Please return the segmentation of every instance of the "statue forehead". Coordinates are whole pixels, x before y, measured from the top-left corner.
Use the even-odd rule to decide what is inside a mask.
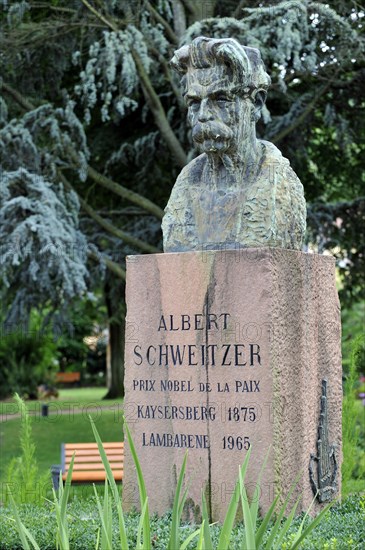
[[[208,87],[213,89],[217,87],[221,88],[223,87],[229,89],[237,85],[237,84],[232,76],[232,71],[226,66],[219,65],[206,68],[200,69],[193,68],[188,71],[186,77],[186,87],[187,91],[192,88],[203,87]]]

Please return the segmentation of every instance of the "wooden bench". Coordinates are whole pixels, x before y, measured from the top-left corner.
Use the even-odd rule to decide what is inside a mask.
[[[73,383],[79,383],[81,378],[80,372],[57,372],[56,375],[55,382],[58,383],[68,384]]]
[[[73,454],[75,453],[75,458],[72,476],[71,483],[97,483],[104,482],[106,478],[106,474],[98,448],[97,443],[63,443],[61,447],[61,455],[62,465],[56,465],[51,467],[53,485],[55,489],[59,489],[59,479],[60,471],[62,471],[62,480],[65,482]],[[124,442],[110,442],[108,443],[102,443],[116,481],[122,481],[123,477],[124,449]]]

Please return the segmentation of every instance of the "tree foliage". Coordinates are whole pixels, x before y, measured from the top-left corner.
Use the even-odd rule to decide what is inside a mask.
[[[43,300],[60,305],[87,291],[87,285],[100,285],[107,268],[116,287],[124,277],[125,254],[161,250],[160,220],[179,169],[196,154],[189,135],[178,80],[168,64],[175,48],[201,34],[214,37],[234,37],[244,44],[260,48],[273,84],[258,129],[259,137],[274,142],[290,160],[303,183],[309,205],[309,245],[321,252],[328,250],[337,256],[343,275],[343,297],[350,302],[361,294],[360,274],[365,262],[359,238],[364,216],[363,184],[364,134],[364,13],[356,2],[295,0],[276,2],[217,0],[194,2],[190,0],[87,0],[17,1],[1,0],[1,50],[8,53],[1,56],[0,155],[2,186],[1,204],[2,222],[1,244],[9,251],[2,255],[1,266],[8,281],[1,289],[12,316],[24,315],[24,307]],[[48,243],[64,250],[50,264],[49,273],[39,257]],[[22,249],[18,267],[10,261],[14,223]],[[16,288],[32,289],[33,299],[23,294],[14,299]],[[42,211],[37,203],[48,195],[52,194],[50,205]],[[115,320],[121,313],[117,307],[111,315]]]
[[[19,168],[16,172],[6,172],[2,173],[0,220],[0,239],[4,244],[0,267],[3,295],[12,298],[6,322],[15,322],[20,318],[28,318],[32,307],[50,304],[61,310],[64,304],[69,304],[72,299],[85,293],[87,289],[86,240],[78,229],[78,202],[75,192],[64,193],[61,185],[53,186],[39,174],[34,174],[23,168]],[[73,245],[73,250],[64,250],[65,245]],[[32,285],[37,286],[37,292],[31,292]],[[17,224],[13,225],[13,220],[17,220]]]

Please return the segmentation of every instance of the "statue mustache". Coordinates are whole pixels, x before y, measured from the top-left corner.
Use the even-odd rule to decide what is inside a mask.
[[[231,129],[219,121],[214,121],[207,123],[198,123],[193,127],[192,132],[192,136],[194,141],[201,143],[208,139],[215,140],[231,140],[233,136],[233,133]]]

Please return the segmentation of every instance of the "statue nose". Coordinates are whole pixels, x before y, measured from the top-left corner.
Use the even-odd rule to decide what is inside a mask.
[[[208,101],[208,99],[203,99],[201,102],[198,114],[198,117],[199,121],[203,122],[208,121],[213,119],[213,111],[211,105]]]

